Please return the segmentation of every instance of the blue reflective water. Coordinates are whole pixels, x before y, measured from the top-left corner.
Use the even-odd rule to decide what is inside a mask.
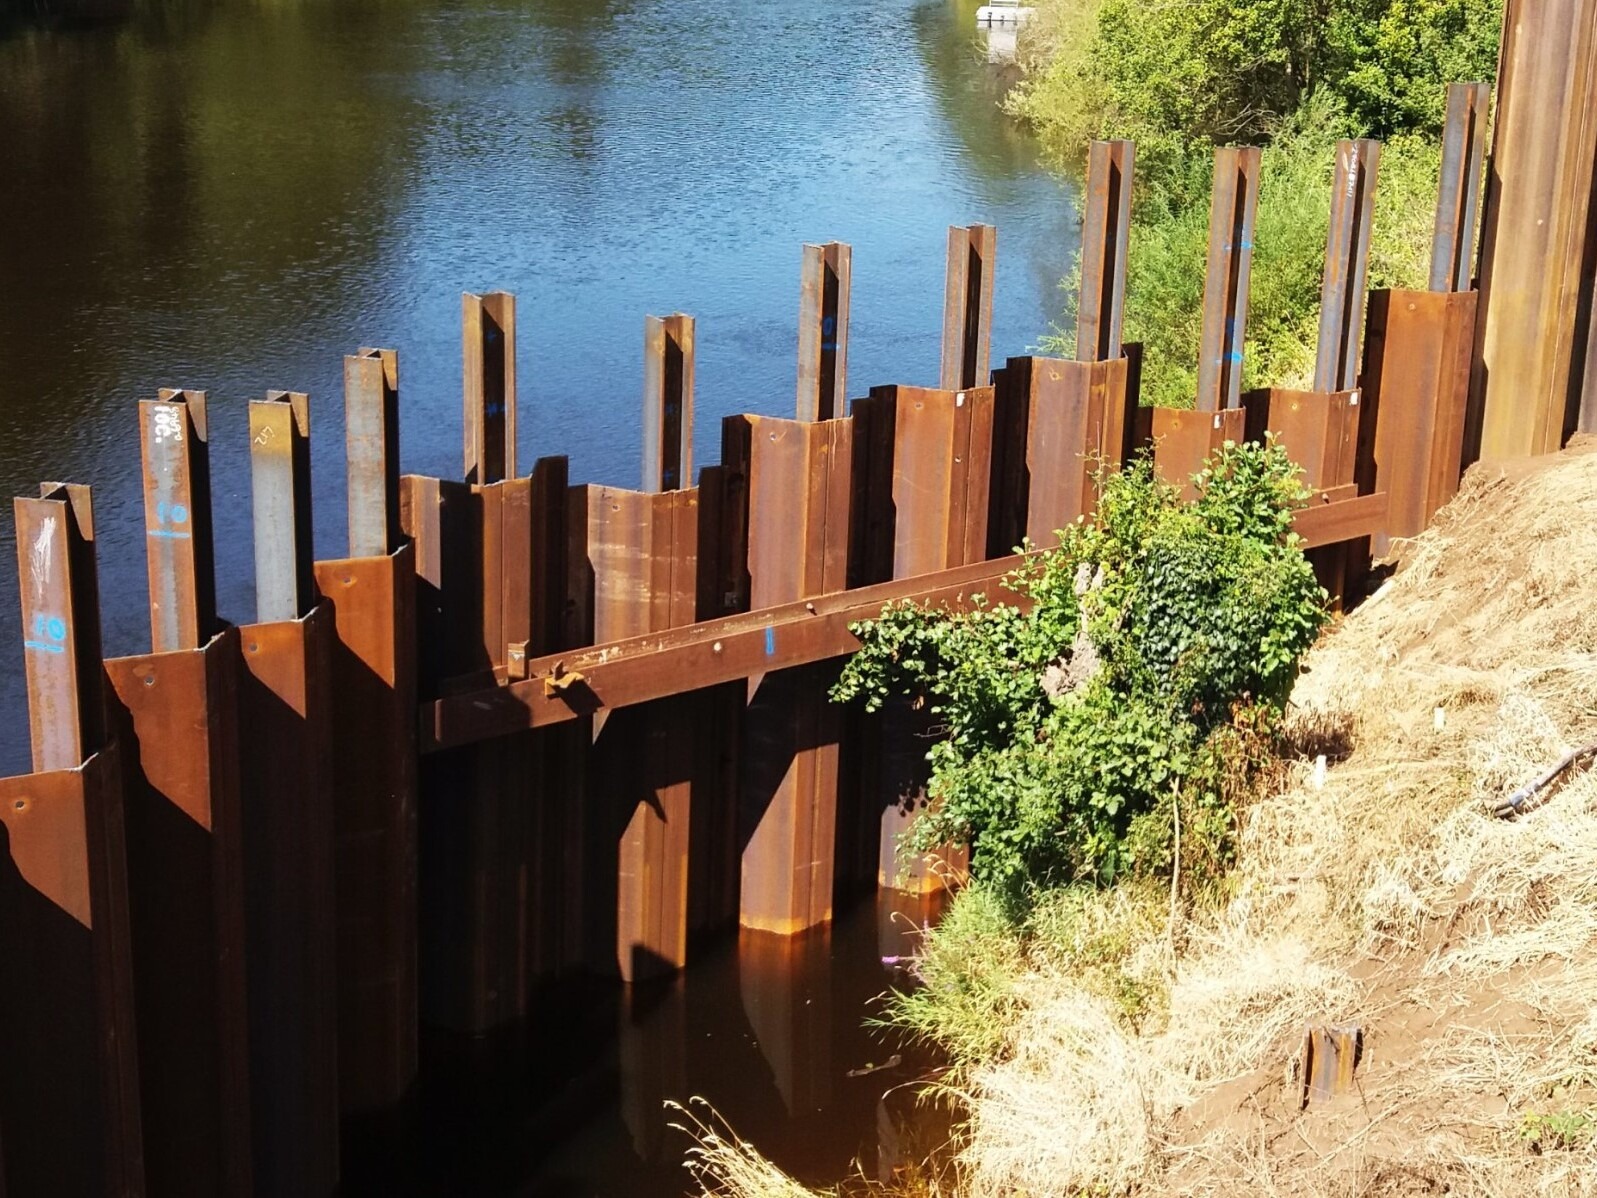
[[[13,34],[0,51],[0,490],[22,495],[47,478],[95,483],[108,650],[118,654],[148,649],[134,401],[166,384],[211,391],[220,603],[231,620],[253,619],[245,403],[274,387],[311,392],[319,554],[345,550],[340,356],[365,343],[400,349],[405,469],[451,476],[461,470],[459,296],[463,289],[506,288],[519,294],[522,459],[568,452],[574,479],[637,485],[643,315],[681,310],[698,317],[697,462],[715,461],[723,414],[792,412],[800,243],[840,238],[855,246],[850,392],[883,382],[935,381],[946,225],[982,220],[999,226],[995,356],[1025,351],[1049,325],[1076,238],[1068,187],[1039,168],[1032,145],[995,110],[996,86],[973,31],[974,0],[525,0],[155,0],[132,17],[92,31]],[[0,519],[0,771],[25,769],[27,748],[11,525]]]

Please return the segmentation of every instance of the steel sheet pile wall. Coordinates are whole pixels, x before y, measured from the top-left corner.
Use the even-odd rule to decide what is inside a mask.
[[[580,975],[634,982],[682,970],[703,938],[741,923],[750,962],[821,952],[836,901],[870,886],[924,895],[961,874],[960,850],[906,857],[898,840],[926,796],[927,716],[901,704],[872,719],[845,717],[826,695],[855,640],[848,625],[904,598],[958,608],[997,588],[1017,546],[1045,547],[1095,508],[1098,478],[1150,445],[1157,473],[1181,486],[1220,442],[1277,435],[1319,495],[1297,522],[1329,587],[1351,598],[1367,558],[1362,540],[1416,532],[1458,483],[1474,294],[1462,289],[1477,192],[1484,89],[1453,91],[1433,293],[1377,292],[1360,338],[1377,146],[1343,144],[1327,259],[1317,391],[1241,390],[1258,152],[1218,151],[1199,387],[1194,411],[1138,408],[1139,348],[1122,342],[1133,149],[1127,142],[1093,146],[1076,361],[1017,356],[990,370],[996,231],[981,225],[949,230],[941,386],[888,385],[846,405],[851,251],[841,243],[804,247],[795,419],[741,415],[724,421],[722,463],[693,472],[695,322],[680,314],[645,321],[641,488],[572,483],[560,456],[517,472],[516,304],[506,293],[463,297],[464,461],[460,480],[399,475],[399,362],[393,350],[363,349],[344,361],[350,557],[316,562],[310,536],[307,396],[277,391],[251,405],[257,622],[231,627],[215,611],[205,395],[171,390],[140,406],[153,652],[101,662],[88,490],[62,487],[17,503],[35,774],[0,782],[0,1161],[5,1193],[330,1195],[347,1182],[401,1190],[413,1147],[422,1027],[437,1031],[475,1094],[524,1078],[541,1002]],[[778,1088],[797,1109],[829,1084],[800,1049],[828,1019],[750,984],[762,1040],[781,1045]],[[646,1087],[627,1099],[635,1120],[658,1096]]]

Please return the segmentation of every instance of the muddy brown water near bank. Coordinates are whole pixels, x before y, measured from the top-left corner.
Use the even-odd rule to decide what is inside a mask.
[[[936,1062],[895,1034],[865,1027],[864,1018],[889,985],[906,979],[887,959],[905,956],[943,907],[942,898],[885,894],[856,903],[829,928],[791,939],[748,933],[710,947],[691,970],[669,982],[627,990],[593,983],[567,985],[549,994],[531,1022],[527,1044],[468,1044],[432,1036],[426,1044],[427,1078],[415,1157],[362,1192],[392,1194],[499,1194],[530,1198],[584,1198],[613,1195],[674,1198],[687,1188],[683,1159],[691,1140],[670,1125],[684,1120],[664,1104],[705,1098],[766,1155],[797,1177],[815,1183],[830,1183],[858,1171],[875,1178],[904,1163],[927,1133],[915,1096]]]

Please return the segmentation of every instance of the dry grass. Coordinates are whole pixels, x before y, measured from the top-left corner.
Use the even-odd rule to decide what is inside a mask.
[[[1597,454],[1573,453],[1510,477],[1479,470],[1434,529],[1406,548],[1403,569],[1314,652],[1296,697],[1293,736],[1311,752],[1285,791],[1250,812],[1234,901],[1205,925],[1187,930],[1182,956],[1170,962],[1170,1018],[1133,1034],[1100,999],[1047,972],[1031,975],[1011,1058],[975,1074],[964,1166],[972,1195],[1116,1194],[1151,1189],[1199,1194],[1597,1194],[1597,1154],[1591,1143],[1533,1154],[1517,1133],[1525,1115],[1588,1110],[1597,1100],[1597,773],[1572,780],[1539,809],[1511,822],[1492,818],[1488,807],[1572,747],[1597,738],[1597,613],[1589,581],[1597,577]],[[1361,1022],[1369,1048],[1358,1097],[1300,1115],[1290,1077],[1297,1040],[1309,1020]],[[1312,754],[1350,745],[1315,784]]]
[[[1306,753],[1283,790],[1248,813],[1233,901],[1178,937],[1143,917],[1128,958],[1142,977],[1158,977],[1170,996],[1160,1016],[1134,1026],[1103,989],[1042,961],[1019,977],[1006,1055],[965,1079],[970,1120],[958,1151],[965,1192],[980,1198],[1142,1194],[1344,1196],[1443,1194],[1484,1198],[1597,1196],[1597,1135],[1530,1144],[1523,1130],[1544,1120],[1597,1114],[1597,770],[1574,777],[1517,820],[1494,819],[1489,807],[1571,748],[1597,739],[1597,453],[1574,451],[1507,473],[1477,469],[1433,528],[1404,549],[1402,569],[1314,651],[1295,697],[1292,735]],[[1366,1032],[1359,1092],[1300,1113],[1293,1053],[1308,1021],[1358,1022]],[[723,1172],[695,1174],[711,1194],[799,1196],[743,1158],[748,1147],[723,1136],[700,1162]]]
[[[822,1198],[821,1194],[802,1185],[762,1156],[754,1146],[739,1138],[722,1116],[702,1099],[692,1099],[687,1107],[672,1102],[666,1105],[682,1120],[670,1125],[689,1136],[695,1143],[687,1152],[685,1166],[699,1192],[719,1198]]]

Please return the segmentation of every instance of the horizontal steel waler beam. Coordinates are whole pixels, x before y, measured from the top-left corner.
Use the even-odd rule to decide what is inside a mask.
[[[444,750],[777,670],[847,655],[860,647],[848,625],[876,617],[888,603],[907,600],[965,610],[1024,561],[1021,557],[1011,556],[841,592],[529,660],[511,648],[513,680],[438,699],[421,707],[421,747],[424,754]],[[1387,493],[1357,496],[1349,486],[1316,494],[1293,522],[1306,550],[1375,534],[1385,529]],[[1023,596],[1008,597],[1023,606]]]

